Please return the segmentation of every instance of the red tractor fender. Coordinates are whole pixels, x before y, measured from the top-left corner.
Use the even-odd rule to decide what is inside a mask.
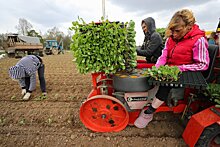
[[[215,108],[214,106],[212,107],[211,107],[199,112],[199,113],[193,115],[190,119],[182,135],[183,138],[187,145],[191,146],[189,147],[194,147],[200,137],[200,136],[205,128],[215,123],[218,123],[220,126],[220,114],[217,113],[220,113],[220,108]],[[211,111],[213,110],[217,110],[217,112]]]

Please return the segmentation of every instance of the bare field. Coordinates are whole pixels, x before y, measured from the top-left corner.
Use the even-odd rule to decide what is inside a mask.
[[[45,75],[48,95],[46,99],[40,99],[40,93],[39,83],[37,83],[37,89],[34,91],[30,100],[26,102],[22,101],[21,96],[21,90],[19,87],[17,82],[11,80],[8,75],[8,68],[16,63],[20,59],[8,58],[0,59],[0,146],[6,147],[23,146],[21,147],[40,146],[44,147],[49,146],[53,147],[56,146],[73,146],[116,147],[137,147],[141,146],[156,147],[185,147],[186,145],[181,135],[182,135],[184,129],[181,125],[178,116],[171,113],[157,113],[154,118],[153,122],[145,129],[139,129],[132,126],[128,126],[122,131],[115,133],[96,133],[84,127],[79,118],[79,111],[82,100],[86,98],[92,88],[91,74],[82,75],[78,73],[76,67],[72,61],[72,53],[68,52],[63,55],[56,55],[44,56],[43,58],[45,65]]]

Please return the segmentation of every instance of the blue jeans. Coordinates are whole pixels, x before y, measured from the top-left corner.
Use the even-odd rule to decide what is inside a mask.
[[[44,74],[45,69],[45,65],[43,64],[42,63],[38,69],[38,75],[40,83],[40,87],[42,92],[46,92],[46,84]]]

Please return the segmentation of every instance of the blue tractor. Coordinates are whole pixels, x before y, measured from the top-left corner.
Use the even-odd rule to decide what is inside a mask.
[[[50,55],[53,54],[54,55],[62,53],[64,54],[63,47],[63,43],[62,38],[59,43],[57,40],[47,40],[45,41],[45,45],[44,50],[46,55]]]

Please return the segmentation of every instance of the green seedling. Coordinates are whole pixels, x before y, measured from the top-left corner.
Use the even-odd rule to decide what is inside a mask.
[[[42,94],[43,95],[41,95],[35,99],[39,101],[47,99],[47,96]]]
[[[51,116],[46,120],[46,124],[49,126],[53,123],[53,119],[51,117],[53,116]]]
[[[70,96],[69,99],[74,100],[72,99],[76,99],[76,96]]]
[[[206,92],[205,90],[204,95],[210,98],[210,100],[216,104],[215,106],[218,108],[220,108],[220,84],[209,84],[207,87]]]
[[[14,95],[9,99],[14,100],[16,99],[16,96]]]
[[[158,68],[157,69],[154,65],[150,70],[150,68],[146,70],[144,74],[147,76],[152,78],[158,81],[164,81],[173,82],[178,80],[180,76],[181,72],[177,66],[172,66],[164,65],[166,66],[161,66]]]
[[[25,125],[26,123],[26,122],[25,118],[21,118],[19,122],[19,125]]]
[[[101,23],[97,24],[93,22],[86,24],[82,18],[77,18],[80,20],[72,22],[72,26],[70,30],[74,31],[74,35],[72,37],[73,42],[72,42],[70,47],[73,52],[74,60],[77,66],[78,71],[83,74],[90,72],[103,72],[107,74],[111,73],[115,73],[119,70],[122,70],[131,68],[135,68],[137,64],[136,61],[137,53],[136,55],[135,29],[135,25],[134,21],[124,23],[110,22],[107,20],[102,19]]]
[[[0,125],[3,126],[4,126],[6,122],[6,118],[2,117],[0,119]]]

